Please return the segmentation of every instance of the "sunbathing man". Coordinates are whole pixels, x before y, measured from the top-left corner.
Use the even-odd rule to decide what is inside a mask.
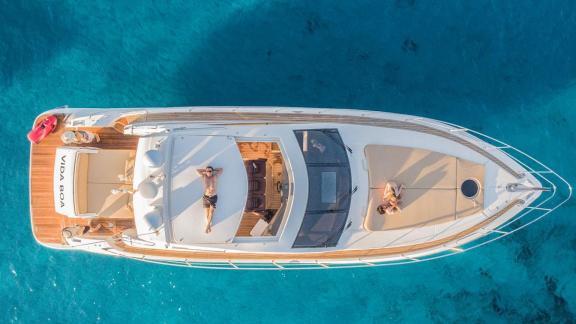
[[[377,207],[377,211],[381,214],[386,214],[391,215],[400,211],[401,211],[399,206],[401,202],[401,198],[402,192],[404,188],[404,185],[399,185],[396,183],[391,181],[386,184],[383,195],[383,203]]]
[[[216,183],[218,176],[222,175],[223,169],[221,168],[214,169],[212,166],[208,166],[204,169],[197,169],[198,174],[202,177],[204,184],[203,205],[205,210],[207,223],[205,231],[207,233],[211,233],[211,224],[214,211],[218,198],[216,192]]]

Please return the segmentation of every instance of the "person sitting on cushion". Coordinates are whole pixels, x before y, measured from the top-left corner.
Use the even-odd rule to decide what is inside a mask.
[[[386,184],[383,195],[383,202],[377,207],[377,211],[381,214],[386,214],[391,215],[401,211],[400,207],[401,199],[402,192],[404,188],[404,185],[399,185],[395,182],[391,181]]]

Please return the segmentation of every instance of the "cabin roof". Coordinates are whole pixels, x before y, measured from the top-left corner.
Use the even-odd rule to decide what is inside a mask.
[[[159,138],[142,138],[139,144],[135,180],[134,209],[137,228],[139,235],[154,231],[148,218],[157,206],[163,206],[161,225],[157,226],[163,238],[177,244],[224,243],[232,240],[242,217],[247,195],[247,178],[240,153],[233,137],[225,136],[211,136],[177,135],[163,139],[160,148],[165,160],[161,171],[148,167],[144,161],[143,154],[150,149],[154,149]],[[209,166],[223,169],[223,173],[217,179],[217,189],[218,199],[216,211],[212,220],[212,233],[205,234],[206,219],[202,198],[204,193],[203,180],[196,170]],[[165,178],[161,180],[153,180],[158,184],[159,192],[155,199],[146,199],[136,191],[141,182],[150,181],[150,176],[161,176]]]

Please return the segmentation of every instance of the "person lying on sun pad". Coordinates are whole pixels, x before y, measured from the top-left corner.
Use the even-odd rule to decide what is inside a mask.
[[[378,213],[382,215],[384,214],[391,215],[401,211],[400,206],[401,202],[401,198],[402,192],[404,188],[404,185],[399,185],[395,182],[391,181],[386,184],[386,186],[384,190],[382,203],[377,208]]]

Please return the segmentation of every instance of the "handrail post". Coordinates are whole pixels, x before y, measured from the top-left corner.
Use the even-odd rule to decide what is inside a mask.
[[[371,266],[375,266],[376,264],[366,261],[364,261],[360,259],[357,260],[364,264]]]
[[[284,269],[286,268],[282,266],[274,261],[270,262],[280,269]]]
[[[504,234],[506,235],[510,233],[508,232],[495,229],[492,229],[482,228],[480,229],[488,233],[493,233]]]
[[[411,259],[410,260],[418,262],[421,261],[420,259],[408,256],[404,254],[401,254],[401,256],[407,259]]]
[[[320,262],[317,260],[316,259],[316,263],[319,265],[324,268],[330,268],[329,266],[325,264]]]

